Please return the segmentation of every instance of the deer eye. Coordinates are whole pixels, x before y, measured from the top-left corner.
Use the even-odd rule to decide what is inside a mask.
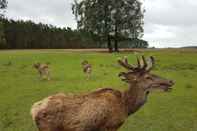
[[[144,77],[149,80],[153,80],[153,78],[149,76]]]

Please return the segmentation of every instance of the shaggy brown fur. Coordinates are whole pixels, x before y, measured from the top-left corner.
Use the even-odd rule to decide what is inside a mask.
[[[49,68],[49,64],[48,63],[44,64],[38,63],[36,63],[33,65],[36,70],[37,70],[39,74],[41,79],[45,79],[50,80],[50,75]]]
[[[51,96],[41,101],[34,104],[31,111],[32,116],[35,121],[39,131],[117,131],[120,126],[122,125],[129,115],[135,112],[146,102],[150,89],[156,88],[161,89],[166,91],[173,85],[172,81],[167,80],[155,75],[151,74],[141,67],[131,69],[131,65],[128,66],[127,61],[123,61],[119,60],[119,63],[126,68],[127,66],[129,69],[129,71],[120,73],[120,77],[125,81],[129,83],[129,87],[128,90],[121,92],[121,91],[109,88],[100,89],[96,91],[83,95],[66,95],[62,93]]]
[[[86,60],[85,60],[80,64],[82,64],[83,72],[87,75],[87,79],[89,79],[92,71],[92,67],[90,63],[89,65],[89,62]]]

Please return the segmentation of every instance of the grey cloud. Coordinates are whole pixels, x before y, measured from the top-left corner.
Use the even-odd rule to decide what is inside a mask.
[[[41,22],[54,25],[63,27],[68,26],[74,28],[76,28],[76,23],[72,14],[71,7],[72,0],[42,0],[38,1],[26,0],[10,0],[8,6],[7,16],[10,18],[19,19],[32,20],[38,23],[39,22]]]
[[[194,13],[197,12],[197,1],[189,2],[191,1],[185,0],[146,0],[145,5],[145,7],[147,11],[145,15],[147,17],[145,17],[147,22],[160,24],[167,25],[181,25],[188,26],[197,24],[197,17],[194,16]]]
[[[192,45],[192,46],[196,45],[197,47],[197,40],[196,36],[197,32],[197,17],[195,17],[195,12],[197,12],[197,1],[193,0],[146,0],[145,3],[146,12],[145,15],[145,32],[144,39],[148,40],[151,46],[164,47],[172,47],[170,46],[176,47]]]

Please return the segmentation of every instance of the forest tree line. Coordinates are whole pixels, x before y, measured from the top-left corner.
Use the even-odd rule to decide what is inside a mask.
[[[26,21],[20,20],[16,21],[11,19],[1,18],[0,21],[0,31],[1,29],[0,49],[55,49],[53,48],[60,49],[65,49],[72,48],[70,49],[87,48],[105,48],[107,43],[100,40],[100,38],[92,33],[81,30],[73,30],[69,27],[65,28],[58,28],[54,26],[41,23],[37,24],[31,21]],[[129,48],[133,48],[137,47],[144,48],[148,47],[148,43],[146,41],[138,40],[138,42],[135,40],[130,39],[126,39],[121,41],[120,47]]]
[[[4,39],[2,38],[0,45],[1,50],[2,49],[29,49],[56,48],[95,48],[100,46],[96,39],[96,36],[92,36],[90,33],[82,31],[74,30],[70,28],[58,28],[54,26],[40,23],[38,24],[33,23],[35,22],[29,21],[22,21],[24,20],[16,21],[3,18],[0,21],[1,26],[0,24],[1,29],[3,29],[3,36],[1,35]]]

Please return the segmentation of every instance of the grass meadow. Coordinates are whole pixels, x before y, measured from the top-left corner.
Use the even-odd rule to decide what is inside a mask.
[[[37,130],[30,116],[30,109],[33,103],[45,97],[59,92],[72,93],[78,93],[78,94],[104,87],[111,87],[116,89],[123,90],[127,88],[127,84],[122,82],[117,76],[120,71],[124,71],[124,69],[117,65],[116,59],[127,54],[130,63],[136,63],[135,54],[131,52],[114,54],[90,52],[76,52],[60,50],[15,50],[11,51],[7,50],[8,51],[0,51],[0,131],[35,131]],[[193,49],[192,50],[188,49],[168,49],[164,50],[151,50],[136,54],[139,55],[143,54],[146,56],[153,55],[156,59],[156,64],[155,69],[151,72],[153,72],[167,78],[174,80],[176,83],[173,90],[169,93],[161,92],[154,92],[149,95],[148,102],[135,114],[131,115],[119,131],[197,131],[197,50]],[[33,68],[32,64],[36,62],[50,62],[50,67],[52,80],[48,81],[39,79],[38,72]],[[90,80],[86,80],[81,68],[81,61],[85,59],[88,60],[93,66],[93,73]]]

